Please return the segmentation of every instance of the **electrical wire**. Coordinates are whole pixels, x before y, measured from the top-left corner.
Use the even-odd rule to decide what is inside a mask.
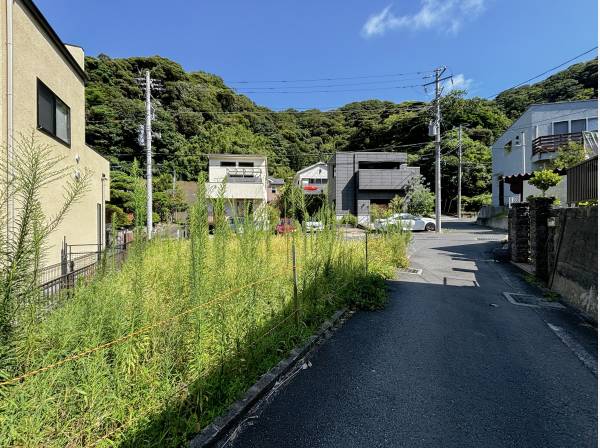
[[[264,80],[251,80],[231,81],[227,81],[227,84],[241,84],[264,83],[284,83],[307,82],[332,81],[339,80],[367,79],[376,78],[401,77],[407,75],[432,74],[434,70],[430,70],[426,71],[415,71],[411,72],[387,74],[373,75],[363,75],[347,77],[329,77],[305,79]]]
[[[280,89],[283,87],[287,89],[295,89],[318,88],[340,87],[349,86],[354,86],[367,85],[396,83],[399,81],[413,81],[422,80],[425,78],[422,77],[418,78],[406,78],[399,80],[370,81],[354,83],[341,83],[335,84],[313,85],[291,86],[293,85],[261,87],[263,86],[255,86],[249,87],[246,89],[259,90],[273,90]],[[239,89],[243,89],[246,87],[242,87]],[[236,87],[235,90],[239,90]]]
[[[495,97],[501,93],[507,90],[511,90],[517,88],[526,84],[557,69],[562,67],[567,64],[598,49],[598,46],[594,46],[593,48],[588,49],[588,50],[573,57],[568,60],[561,63],[547,70],[524,81],[495,94],[485,98],[487,99],[491,99]]]
[[[423,84],[416,84],[412,85],[393,86],[383,87],[364,88],[356,89],[346,89],[332,90],[328,89],[320,90],[313,90],[291,91],[287,90],[269,91],[245,90],[236,90],[237,93],[245,94],[258,93],[286,94],[325,93],[345,93],[352,92],[375,91],[399,89],[407,89],[419,87],[423,87]]]

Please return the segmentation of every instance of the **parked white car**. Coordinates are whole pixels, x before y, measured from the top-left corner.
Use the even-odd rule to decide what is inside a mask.
[[[435,231],[435,220],[428,218],[413,215],[406,213],[398,213],[400,214],[395,214],[388,218],[379,219],[375,220],[374,225],[375,230],[384,230],[390,226],[398,226],[405,230],[418,231]]]
[[[306,232],[310,233],[311,232],[316,232],[324,230],[324,224],[318,221],[308,221],[304,223],[304,224]]]

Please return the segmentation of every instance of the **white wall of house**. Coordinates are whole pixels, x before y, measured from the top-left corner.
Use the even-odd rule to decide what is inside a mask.
[[[208,181],[206,185],[208,199],[218,197],[224,185],[223,197],[229,199],[231,204],[236,204],[233,208],[240,207],[248,201],[252,202],[255,209],[267,200],[267,158],[259,155],[234,155],[225,154],[209,156],[208,173]]]
[[[298,171],[294,178],[294,185],[301,186],[305,184],[317,184],[321,185],[327,183],[328,175],[328,168],[327,164],[323,162],[318,163],[310,166]],[[318,180],[318,182],[312,182],[312,180]]]
[[[492,205],[499,205],[500,188],[499,177],[534,171],[541,168],[556,156],[556,153],[532,154],[532,142],[536,137],[598,129],[598,105],[597,100],[535,104],[529,107],[496,141],[492,146]],[[505,205],[512,201],[518,201],[520,197],[510,191],[510,185],[504,184],[504,191]],[[524,197],[536,193],[534,187],[526,186],[524,190]],[[562,192],[560,184],[556,192],[560,199]],[[580,129],[583,124],[586,129]]]

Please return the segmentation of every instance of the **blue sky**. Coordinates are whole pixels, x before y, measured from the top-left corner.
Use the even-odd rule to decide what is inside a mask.
[[[248,94],[256,103],[277,109],[289,107],[327,109],[353,101],[375,98],[395,101],[428,99],[430,95],[421,87],[396,88],[424,83],[419,74],[329,81],[237,84],[236,81],[295,80],[322,78],[351,78],[433,70],[435,66],[446,65],[454,77],[456,87],[466,87],[472,96],[489,96],[542,72],[597,45],[597,0],[579,0],[567,3],[542,0],[412,0],[399,1],[319,0],[273,0],[269,1],[227,0],[213,1],[165,0],[35,0],[37,4],[64,42],[80,44],[90,56],[104,53],[112,57],[159,55],[172,59],[188,70],[202,70],[219,75],[232,87],[254,92]],[[596,56],[595,51],[580,60]]]

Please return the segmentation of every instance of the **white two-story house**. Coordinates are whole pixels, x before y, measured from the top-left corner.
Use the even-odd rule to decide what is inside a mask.
[[[514,202],[522,201],[530,195],[540,195],[539,190],[528,184],[527,179],[532,172],[550,166],[550,162],[557,156],[559,148],[571,141],[583,144],[590,154],[597,153],[598,105],[597,99],[589,100],[540,104],[533,104],[500,136],[492,146],[492,206],[507,206]],[[562,203],[566,202],[566,181],[549,190],[548,194],[557,197]]]
[[[318,162],[314,164],[299,170],[294,177],[294,184],[302,189],[305,194],[323,194],[327,185],[328,179],[328,167],[326,163],[322,162]]]
[[[206,185],[207,198],[211,199],[218,198],[222,191],[226,203],[225,206],[227,217],[244,217],[247,211],[253,213],[261,209],[267,201],[267,185],[268,181],[267,172],[267,157],[260,155],[228,154],[210,154],[208,158],[208,181]]]

